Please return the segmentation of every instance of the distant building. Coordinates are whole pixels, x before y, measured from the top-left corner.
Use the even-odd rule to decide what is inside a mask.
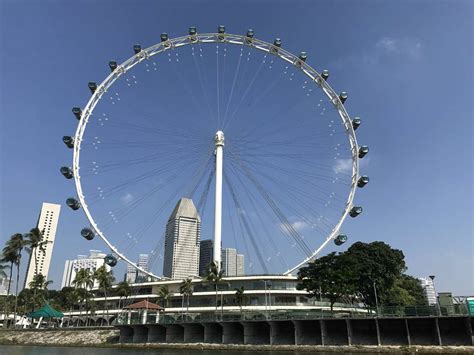
[[[169,219],[166,227],[163,275],[172,279],[183,279],[190,276],[197,276],[199,272],[200,227],[201,221],[197,210],[192,200],[187,198],[181,198],[174,209]]]
[[[77,272],[81,269],[88,269],[92,273],[105,264],[105,265],[107,271],[110,271],[111,267],[107,265],[105,263],[104,258],[107,255],[98,250],[90,250],[90,256],[82,255],[78,255],[77,259],[71,260],[66,260],[62,279],[61,288],[66,287],[74,287],[73,282],[76,276]],[[94,280],[94,287],[98,287],[98,282]]]
[[[206,240],[202,240],[200,243],[200,247],[199,268],[199,276],[203,276],[204,277],[206,275],[207,267],[212,261],[213,259],[213,241],[212,239],[208,239]]]
[[[36,227],[42,232],[45,243],[42,250],[36,250],[36,248],[31,251],[26,274],[24,286],[26,289],[33,279],[36,273],[42,274],[47,281],[56,233],[59,217],[61,206],[57,204],[48,203],[44,202],[42,206],[38,221]],[[36,256],[37,269],[36,271],[35,258],[35,254]]]
[[[222,271],[224,272],[224,276],[240,276],[244,274],[244,254],[237,254],[237,250],[233,248],[224,248],[221,253],[222,267]]]
[[[8,277],[2,278],[0,276],[0,296],[4,296],[7,295],[7,290],[8,292],[9,285],[11,281]],[[10,294],[12,294],[11,289],[10,290]]]
[[[418,279],[423,289],[425,296],[426,299],[429,305],[436,305],[437,303],[437,299],[433,281],[432,279],[428,277],[426,278],[420,278]]]
[[[149,254],[140,254],[138,259],[137,266],[141,267],[144,271],[149,271]],[[147,282],[149,278],[147,274],[144,273],[137,270],[137,276],[135,282],[139,283],[140,282]]]
[[[127,264],[127,270],[125,276],[125,281],[129,283],[135,283],[136,281],[137,276],[137,272],[136,268],[129,264]]]

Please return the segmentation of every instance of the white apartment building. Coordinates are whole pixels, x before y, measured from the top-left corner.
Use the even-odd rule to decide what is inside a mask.
[[[36,248],[32,250],[28,264],[24,287],[28,287],[29,283],[33,280],[36,272],[35,267],[35,253],[37,261],[38,267],[37,273],[45,276],[46,280],[48,279],[49,268],[50,266],[59,217],[61,206],[57,204],[47,203],[43,203],[37,225],[37,227],[43,234],[43,241],[46,242],[42,250],[36,250]]]
[[[192,276],[198,275],[199,271],[200,230],[201,221],[197,210],[192,200],[187,198],[181,198],[174,209],[169,219],[166,227],[164,259],[163,272],[164,276],[173,279],[183,279]]]
[[[434,286],[434,283],[432,279],[428,277],[424,278],[420,278],[418,279],[421,284],[422,287],[426,298],[429,305],[436,305],[437,303],[437,298]]]
[[[76,276],[77,272],[81,269],[88,269],[92,273],[105,264],[105,266],[108,272],[112,268],[104,263],[105,254],[98,250],[90,250],[90,256],[82,255],[78,255],[77,259],[71,260],[66,260],[62,279],[61,288],[66,287],[74,287],[73,282]],[[94,287],[98,287],[98,282],[94,280]]]

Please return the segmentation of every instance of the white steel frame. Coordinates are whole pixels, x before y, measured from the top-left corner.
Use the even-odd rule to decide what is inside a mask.
[[[157,279],[163,278],[141,268],[131,261],[123,254],[107,239],[94,220],[90,212],[82,189],[79,163],[82,139],[89,119],[95,107],[109,87],[126,72],[141,62],[168,50],[196,43],[226,43],[251,47],[264,52],[272,54],[297,67],[312,81],[318,85],[336,108],[349,138],[350,147],[352,154],[352,177],[350,191],[341,218],[321,245],[308,257],[295,266],[287,270],[284,275],[290,274],[315,258],[328,243],[336,238],[343,223],[352,207],[359,176],[359,169],[358,146],[351,119],[338,95],[316,70],[293,54],[281,48],[269,43],[242,35],[215,33],[206,33],[179,37],[174,39],[169,39],[142,50],[121,64],[99,84],[84,109],[75,134],[73,156],[73,171],[77,194],[82,207],[91,226],[96,233],[117,256],[143,273]]]

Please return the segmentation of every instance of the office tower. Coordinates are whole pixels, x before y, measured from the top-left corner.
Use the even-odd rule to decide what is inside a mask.
[[[143,270],[148,271],[149,255],[147,254],[140,254],[138,259],[137,266],[141,267]],[[135,282],[139,283],[140,282],[147,282],[148,280],[148,275],[144,273],[137,270],[137,274]]]
[[[428,278],[420,278],[418,279],[423,289],[425,296],[426,299],[429,305],[436,305],[437,303],[437,299],[433,281],[431,278],[427,277]]]
[[[200,243],[200,247],[199,268],[199,276],[203,276],[202,277],[206,276],[206,273],[208,265],[212,262],[213,256],[213,241],[212,239],[208,239],[206,240],[202,240]]]
[[[36,273],[42,274],[47,281],[54,244],[61,206],[57,204],[43,203],[36,227],[43,233],[43,240],[45,243],[42,250],[35,248],[31,251],[26,274],[24,287],[27,289],[29,284],[33,279]],[[36,269],[35,260],[37,265],[37,271]]]
[[[7,295],[8,290],[10,283],[11,280],[7,277],[0,277],[0,296],[4,296]],[[10,290],[10,295],[11,293],[11,288]]]
[[[163,275],[172,279],[183,279],[192,276],[197,276],[199,272],[200,224],[201,223],[199,214],[192,200],[187,198],[181,198],[174,209],[167,223],[165,237],[165,249],[164,256]]]
[[[224,274],[224,276],[236,276],[237,271],[236,266],[237,268],[237,253],[236,249],[232,248],[224,248],[221,252],[221,257],[222,263],[221,267]]]
[[[244,255],[242,254],[237,254],[237,257],[236,276],[242,276],[245,274],[244,261]]]
[[[81,269],[88,269],[92,273],[105,264],[105,265],[107,271],[111,271],[111,267],[107,265],[105,263],[104,258],[107,255],[98,250],[90,250],[90,256],[82,255],[78,255],[77,259],[70,260],[66,260],[62,279],[61,288],[66,287],[74,287],[73,282],[76,276],[77,272]],[[94,288],[98,288],[98,284],[97,280],[94,280]]]
[[[125,281],[131,284],[131,283],[135,283],[137,278],[137,269],[131,265],[127,264],[127,270],[125,276]]]

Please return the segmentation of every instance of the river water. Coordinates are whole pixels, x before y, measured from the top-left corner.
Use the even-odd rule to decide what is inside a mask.
[[[200,350],[178,349],[144,349],[122,348],[103,348],[81,347],[58,347],[36,346],[8,346],[0,345],[0,355],[60,355],[64,354],[71,355],[150,355],[186,355],[184,354],[194,355],[255,355],[255,351],[227,350]],[[263,355],[307,355],[312,353],[307,352],[289,351],[267,351],[259,353]],[[324,352],[314,353],[320,355],[333,355],[339,353],[334,352],[328,353]],[[360,353],[340,353],[339,354],[356,355]]]

